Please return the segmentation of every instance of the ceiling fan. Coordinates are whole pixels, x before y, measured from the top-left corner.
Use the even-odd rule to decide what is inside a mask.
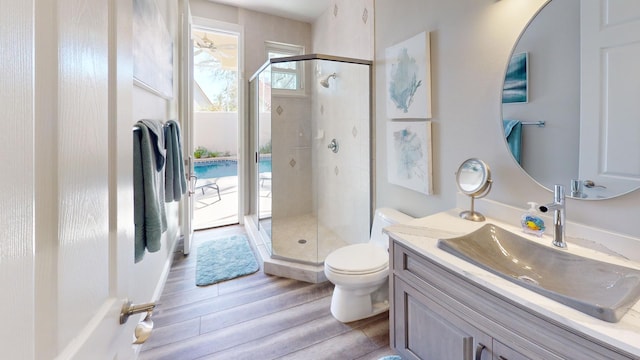
[[[215,53],[216,56],[229,57],[234,56],[226,52],[230,51],[234,51],[238,48],[236,44],[228,44],[216,45],[212,40],[207,37],[207,33],[202,33],[193,31],[193,35],[195,39],[195,46],[197,49],[194,54],[196,55],[203,51],[207,51],[211,53]]]
[[[196,47],[200,49],[205,49],[216,50],[217,48],[214,43],[213,41],[208,38],[206,32],[203,37],[197,36],[200,34],[194,33],[194,34],[196,38],[195,44],[196,42]]]

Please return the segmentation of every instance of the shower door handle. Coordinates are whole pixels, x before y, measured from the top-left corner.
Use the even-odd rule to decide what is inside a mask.
[[[333,139],[332,139],[328,146],[328,147],[332,152],[336,153],[339,151],[339,147],[338,143],[335,138]]]

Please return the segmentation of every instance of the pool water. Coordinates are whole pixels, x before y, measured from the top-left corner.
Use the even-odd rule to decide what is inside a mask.
[[[195,174],[199,179],[214,178],[218,178],[228,176],[237,176],[238,173],[237,168],[237,160],[212,160],[195,164],[194,169]],[[259,160],[259,172],[271,172],[271,158]]]

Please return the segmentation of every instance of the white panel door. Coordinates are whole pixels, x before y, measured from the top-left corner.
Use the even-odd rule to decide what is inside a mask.
[[[580,179],[585,180],[589,179],[607,188],[597,188],[605,196],[609,190],[615,193],[630,191],[640,185],[640,100],[640,68],[637,64],[640,60],[640,2],[636,0],[624,0],[608,1],[581,1],[581,110]]]
[[[47,241],[57,244],[43,255],[50,256],[50,268],[36,274],[37,278],[51,280],[56,286],[47,286],[41,297],[36,294],[36,301],[48,310],[49,316],[41,314],[56,340],[55,348],[43,347],[39,351],[44,359],[54,354],[63,358],[83,359],[96,358],[133,358],[131,343],[135,318],[123,326],[119,324],[119,314],[124,300],[127,296],[133,267],[132,146],[130,44],[132,21],[130,1],[124,0],[106,2],[101,0],[60,0],[50,9],[54,23],[37,31],[48,32],[45,40],[57,45],[56,56],[41,58],[37,51],[42,45],[36,36],[36,61],[43,69],[57,75],[48,80],[54,93],[36,93],[36,104],[48,95],[58,100],[48,114],[36,114],[36,123],[52,121],[55,125],[54,133],[40,135],[50,137],[51,162],[56,165],[41,176],[36,175],[36,187],[46,187],[51,181],[55,184],[45,198],[50,208],[51,219],[58,227],[48,235]],[[48,67],[48,60],[57,58],[57,65]],[[45,1],[36,1],[36,12]],[[39,150],[36,140],[36,155],[48,149]],[[36,252],[41,240],[36,236]],[[42,23],[37,19],[36,28]]]
[[[0,232],[0,283],[6,294],[0,298],[2,320],[0,338],[3,359],[130,359],[136,357],[131,345],[136,319],[132,318],[127,325],[119,325],[119,315],[123,302],[130,290],[130,277],[133,267],[133,221],[131,103],[131,0],[92,0],[26,1],[0,0],[0,19],[3,29],[0,33],[0,106],[4,128],[0,133],[3,182],[0,192]]]
[[[0,346],[3,358],[12,359],[32,359],[36,356],[33,342],[35,330],[34,257],[34,165],[34,122],[33,95],[34,89],[33,62],[33,52],[29,49],[33,41],[33,18],[34,4],[28,1],[0,0],[0,23],[2,27],[0,34],[0,115],[2,127],[0,134],[0,183],[0,284],[3,294],[0,298]]]

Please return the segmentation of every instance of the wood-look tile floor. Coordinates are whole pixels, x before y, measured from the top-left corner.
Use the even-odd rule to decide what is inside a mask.
[[[313,284],[264,274],[262,268],[255,274],[204,287],[195,286],[195,270],[198,244],[210,239],[237,234],[246,234],[242,226],[231,226],[217,229],[196,232],[190,256],[183,256],[182,251],[177,251],[163,292],[153,316],[155,326],[152,335],[141,348],[140,359],[235,359],[302,359],[306,360],[333,359],[346,360],[350,359],[375,360],[395,353],[389,348],[388,311],[371,318],[344,324],[334,319],[329,311],[333,287],[331,283]]]

